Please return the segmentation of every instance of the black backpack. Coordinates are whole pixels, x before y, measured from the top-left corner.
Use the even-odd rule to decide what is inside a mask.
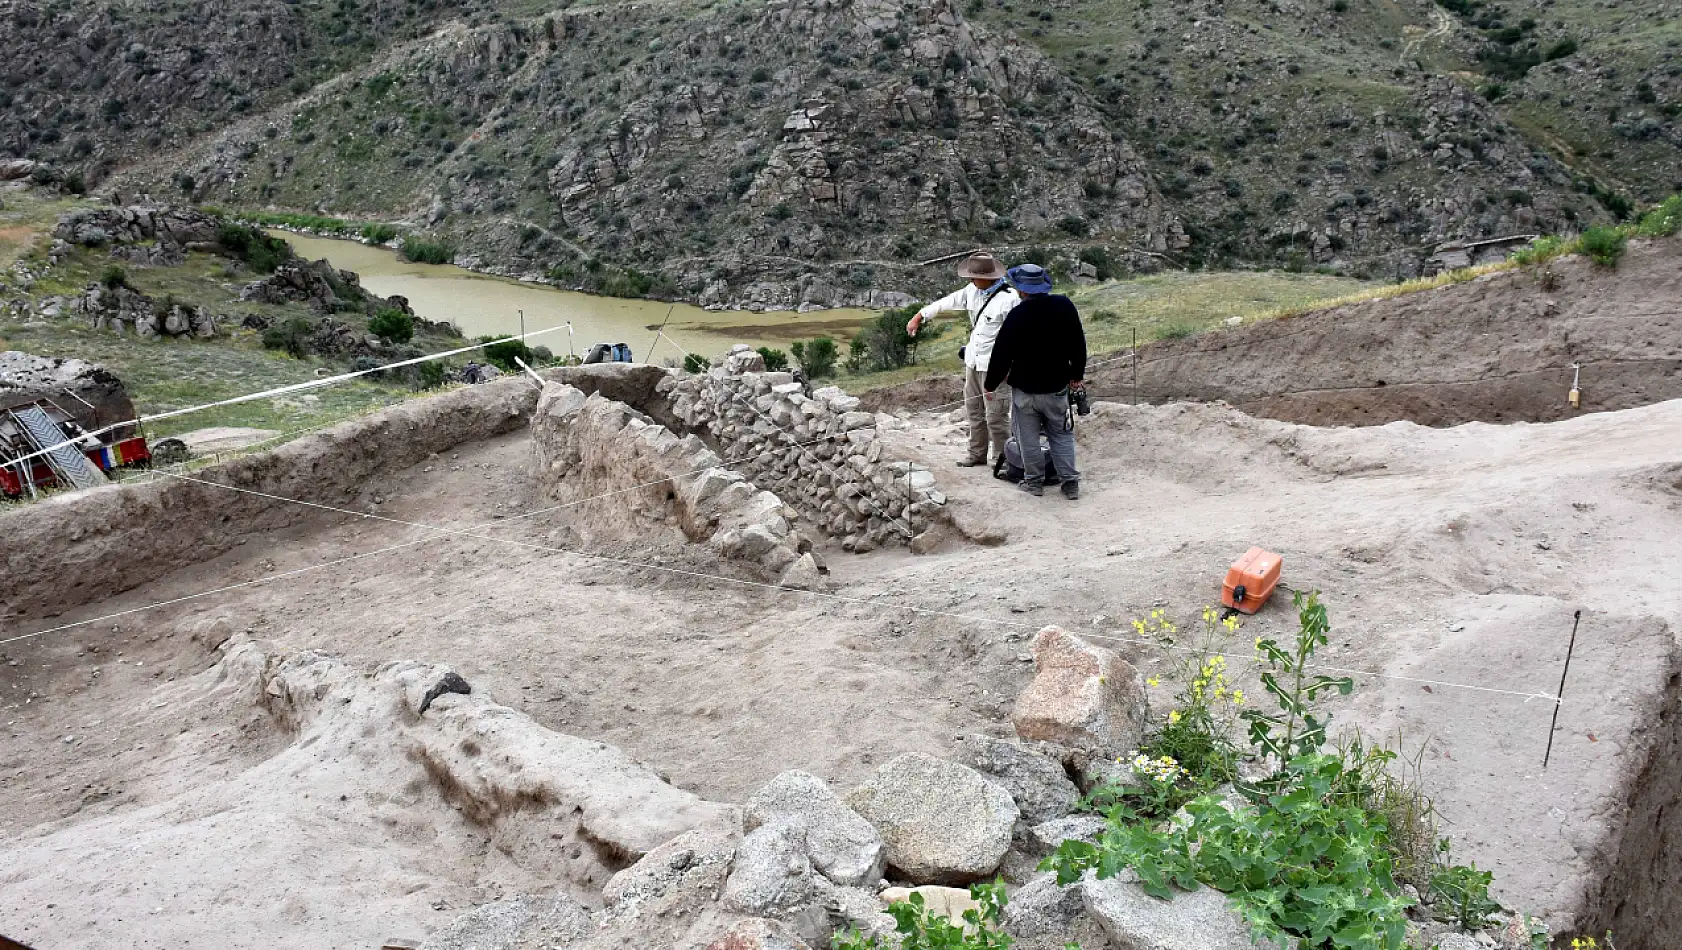
[[[1013,483],[1020,483],[1025,477],[1025,470],[1020,446],[1016,437],[1012,436],[1006,441],[1004,454],[995,462],[993,477]],[[1053,465],[1048,442],[1042,437],[1040,442],[1044,465],[1044,485],[1056,485],[1063,481]]]

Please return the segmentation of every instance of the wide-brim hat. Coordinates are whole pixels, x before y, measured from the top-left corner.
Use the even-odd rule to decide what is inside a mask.
[[[1009,269],[1006,275],[1006,279],[1010,286],[1022,293],[1031,294],[1049,293],[1053,286],[1049,275],[1041,266],[1034,264],[1024,264]]]
[[[976,252],[960,262],[957,268],[957,273],[964,278],[998,280],[1006,275],[1006,268],[996,257],[986,252]]]

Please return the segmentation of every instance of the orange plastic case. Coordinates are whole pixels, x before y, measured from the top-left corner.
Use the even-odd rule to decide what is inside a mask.
[[[1222,604],[1246,614],[1255,614],[1272,595],[1280,579],[1282,564],[1281,556],[1254,546],[1230,566],[1223,583]]]

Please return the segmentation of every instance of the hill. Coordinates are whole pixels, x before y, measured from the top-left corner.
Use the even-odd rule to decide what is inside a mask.
[[[873,303],[872,289],[929,290],[911,262],[976,245],[1092,249],[1116,273],[1173,265],[1327,265],[1363,277],[1411,276],[1434,242],[1521,232],[1559,232],[1616,219],[1674,189],[1682,175],[1672,5],[1643,0],[1608,15],[1583,0],[1502,4],[1455,0],[1266,0],[1122,5],[1110,0],[1058,0],[1026,12],[1007,0],[916,6],[873,0],[829,4],[664,2],[578,6],[487,2],[455,8],[348,2],[216,10],[209,25],[161,8],[145,15],[95,2],[62,14],[25,4],[0,23],[0,44],[30,52],[6,74],[11,107],[0,124],[0,152],[49,159],[92,185],[163,192],[234,206],[321,210],[433,229],[479,267],[613,292],[794,305]]]

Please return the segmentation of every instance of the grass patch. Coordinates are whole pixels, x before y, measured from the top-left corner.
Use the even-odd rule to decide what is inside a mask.
[[[401,247],[401,254],[407,260],[419,263],[438,264],[447,264],[452,262],[456,252],[453,246],[445,242],[429,240],[414,236],[404,237]]]

